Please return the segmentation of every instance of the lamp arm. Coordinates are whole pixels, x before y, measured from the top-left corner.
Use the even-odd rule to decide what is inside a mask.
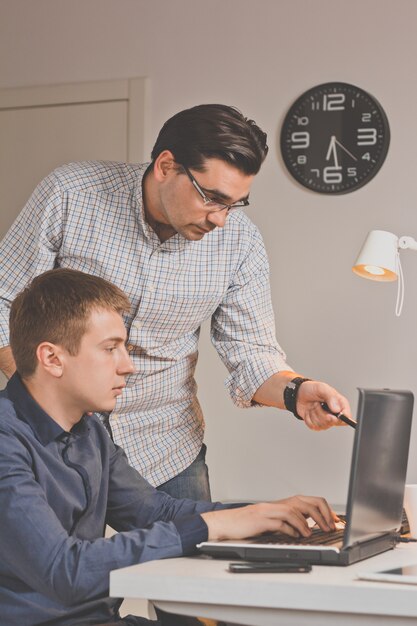
[[[402,249],[409,249],[417,251],[417,242],[413,237],[407,236],[403,236],[399,238],[398,243],[398,247]]]

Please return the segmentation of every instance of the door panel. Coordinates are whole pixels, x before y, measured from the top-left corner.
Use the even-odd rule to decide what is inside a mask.
[[[145,129],[149,126],[146,118],[148,109],[148,82],[143,77],[128,80],[98,81],[87,83],[42,86],[0,90],[0,239],[4,236],[37,184],[55,167],[71,161],[91,160],[143,161]],[[5,379],[0,372],[0,388],[4,387]]]
[[[57,166],[66,162],[93,159],[127,161],[127,102],[107,102],[43,107],[26,108],[0,111],[0,238],[4,235],[36,186],[47,174]]]

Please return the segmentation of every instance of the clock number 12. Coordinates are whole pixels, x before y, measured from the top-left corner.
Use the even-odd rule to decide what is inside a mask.
[[[312,101],[311,105],[312,111],[318,110],[322,107],[323,111],[336,111],[345,110],[345,102],[346,98],[345,94],[341,93],[333,93],[331,94],[324,94],[323,98],[321,103],[320,100]]]

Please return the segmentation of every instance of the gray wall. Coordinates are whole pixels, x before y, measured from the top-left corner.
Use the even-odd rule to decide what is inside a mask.
[[[270,257],[272,290],[278,338],[295,370],[338,386],[356,409],[356,386],[409,388],[417,393],[417,344],[415,326],[417,311],[417,256],[407,251],[402,255],[406,284],[405,310],[398,320],[394,314],[396,285],[375,284],[352,275],[350,267],[369,228],[380,228],[417,236],[417,193],[415,178],[417,121],[415,111],[417,84],[415,72],[417,3],[413,0],[227,0],[0,0],[0,87],[9,87],[139,76],[151,77],[152,118],[147,137],[148,152],[162,122],[177,110],[202,102],[221,102],[237,106],[247,115],[254,118],[269,134],[271,152],[253,187],[250,214],[263,233]],[[222,385],[225,373],[207,339],[205,328],[199,370],[200,397],[206,414],[210,465],[215,498],[275,498],[295,492],[321,493],[334,502],[345,501],[353,430],[345,428],[322,433],[311,432],[286,413],[270,409],[239,410],[233,407]],[[280,124],[291,102],[309,87],[328,81],[348,81],[370,92],[380,101],[389,118],[392,138],[387,160],[375,179],[358,191],[337,198],[313,193],[298,186],[285,172],[277,146]],[[409,467],[409,481],[417,482],[415,425]]]

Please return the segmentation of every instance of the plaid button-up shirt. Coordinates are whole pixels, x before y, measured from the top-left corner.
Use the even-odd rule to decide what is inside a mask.
[[[131,463],[155,486],[165,482],[185,469],[199,453],[204,433],[204,420],[196,394],[195,372],[200,324],[211,317],[211,338],[216,349],[229,372],[225,383],[235,404],[240,407],[251,407],[253,394],[272,374],[289,367],[275,337],[274,319],[270,297],[268,261],[261,237],[256,227],[242,211],[230,214],[224,227],[215,229],[199,241],[188,241],[177,234],[162,243],[145,220],[142,202],[142,179],[148,164],[140,165],[103,162],[71,163],[57,169],[41,182],[0,245],[0,346],[9,345],[8,320],[10,303],[20,290],[35,276],[54,267],[67,267],[100,276],[118,285],[130,298],[132,310],[125,318],[130,352],[136,371],[128,377],[127,386],[109,419],[115,442],[124,448]]]

